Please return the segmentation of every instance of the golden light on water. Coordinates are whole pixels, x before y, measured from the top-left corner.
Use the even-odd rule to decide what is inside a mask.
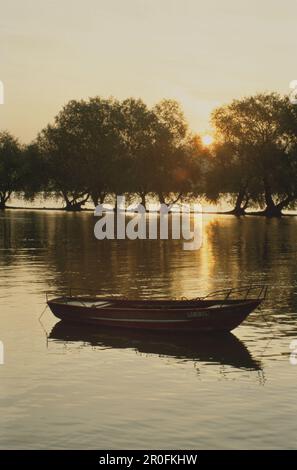
[[[202,137],[202,141],[205,146],[208,146],[212,144],[214,140],[212,136],[209,134],[207,134]]]

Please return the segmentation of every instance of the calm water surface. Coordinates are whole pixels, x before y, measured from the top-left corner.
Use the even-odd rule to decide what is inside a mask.
[[[297,218],[289,217],[279,221],[252,217],[239,220],[231,216],[204,216],[203,247],[197,251],[183,251],[181,241],[96,241],[93,234],[94,220],[92,213],[71,214],[55,211],[8,210],[0,215],[0,340],[4,343],[5,363],[0,366],[0,448],[98,449],[103,448],[189,448],[297,448],[297,367],[290,364],[290,342],[297,338]],[[69,286],[98,289],[103,293],[120,294],[135,298],[194,297],[219,288],[261,281],[270,284],[270,295],[262,310],[252,314],[246,322],[231,334],[220,338],[208,337],[193,339],[152,334],[105,331],[95,333],[93,329],[65,328],[47,309],[39,322],[45,303],[45,292],[62,293]]]

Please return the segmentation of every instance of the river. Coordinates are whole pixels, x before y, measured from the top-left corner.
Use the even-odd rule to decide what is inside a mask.
[[[176,449],[297,448],[296,391],[297,366],[290,362],[290,343],[297,338],[297,219],[293,216],[274,221],[252,216],[239,219],[232,216],[203,215],[203,244],[200,250],[184,251],[180,240],[96,240],[93,233],[95,217],[89,212],[67,214],[61,211],[8,210],[0,214],[0,336],[4,349],[4,362],[0,367],[0,447],[8,449],[134,449]],[[254,312],[233,334],[216,337],[205,336],[194,339],[147,333],[135,333],[64,327],[45,307],[45,291],[52,294],[65,292],[69,287],[98,289],[103,294],[121,294],[132,298],[195,297],[223,287],[237,286],[252,282],[269,284],[269,296],[262,309]]]

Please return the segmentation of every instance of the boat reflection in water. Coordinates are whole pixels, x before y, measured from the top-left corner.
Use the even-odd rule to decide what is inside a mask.
[[[70,324],[60,321],[53,328],[48,338],[62,342],[76,342],[85,343],[86,346],[95,346],[103,348],[130,349],[143,354],[153,355],[157,355],[161,357],[171,357],[180,360],[189,361],[193,361],[197,369],[197,362],[213,363],[213,364],[230,366],[239,369],[261,371],[261,363],[253,358],[244,344],[235,336],[231,333],[219,334],[198,335],[164,332],[155,332],[134,330],[129,332],[127,329],[113,329],[103,328],[99,331],[95,329],[91,326]]]

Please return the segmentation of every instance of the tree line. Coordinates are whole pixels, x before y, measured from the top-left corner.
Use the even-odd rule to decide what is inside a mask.
[[[297,107],[290,103],[288,97],[273,93],[263,93],[231,102],[214,110],[211,117],[215,138],[214,144],[208,147],[204,146],[200,136],[191,132],[179,103],[173,100],[163,100],[150,109],[142,100],[131,98],[121,101],[114,98],[105,99],[98,97],[78,101],[73,100],[64,106],[52,123],[42,130],[30,145],[23,145],[7,131],[0,132],[0,208],[4,209],[13,193],[31,201],[40,193],[62,197],[65,202],[65,209],[70,211],[79,210],[89,199],[96,205],[112,195],[124,194],[137,195],[144,206],[149,196],[157,197],[161,203],[171,203],[197,197],[216,203],[223,199],[233,204],[232,214],[244,215],[247,209],[259,208],[259,213],[269,216],[281,216],[283,209],[294,208],[297,204]]]

